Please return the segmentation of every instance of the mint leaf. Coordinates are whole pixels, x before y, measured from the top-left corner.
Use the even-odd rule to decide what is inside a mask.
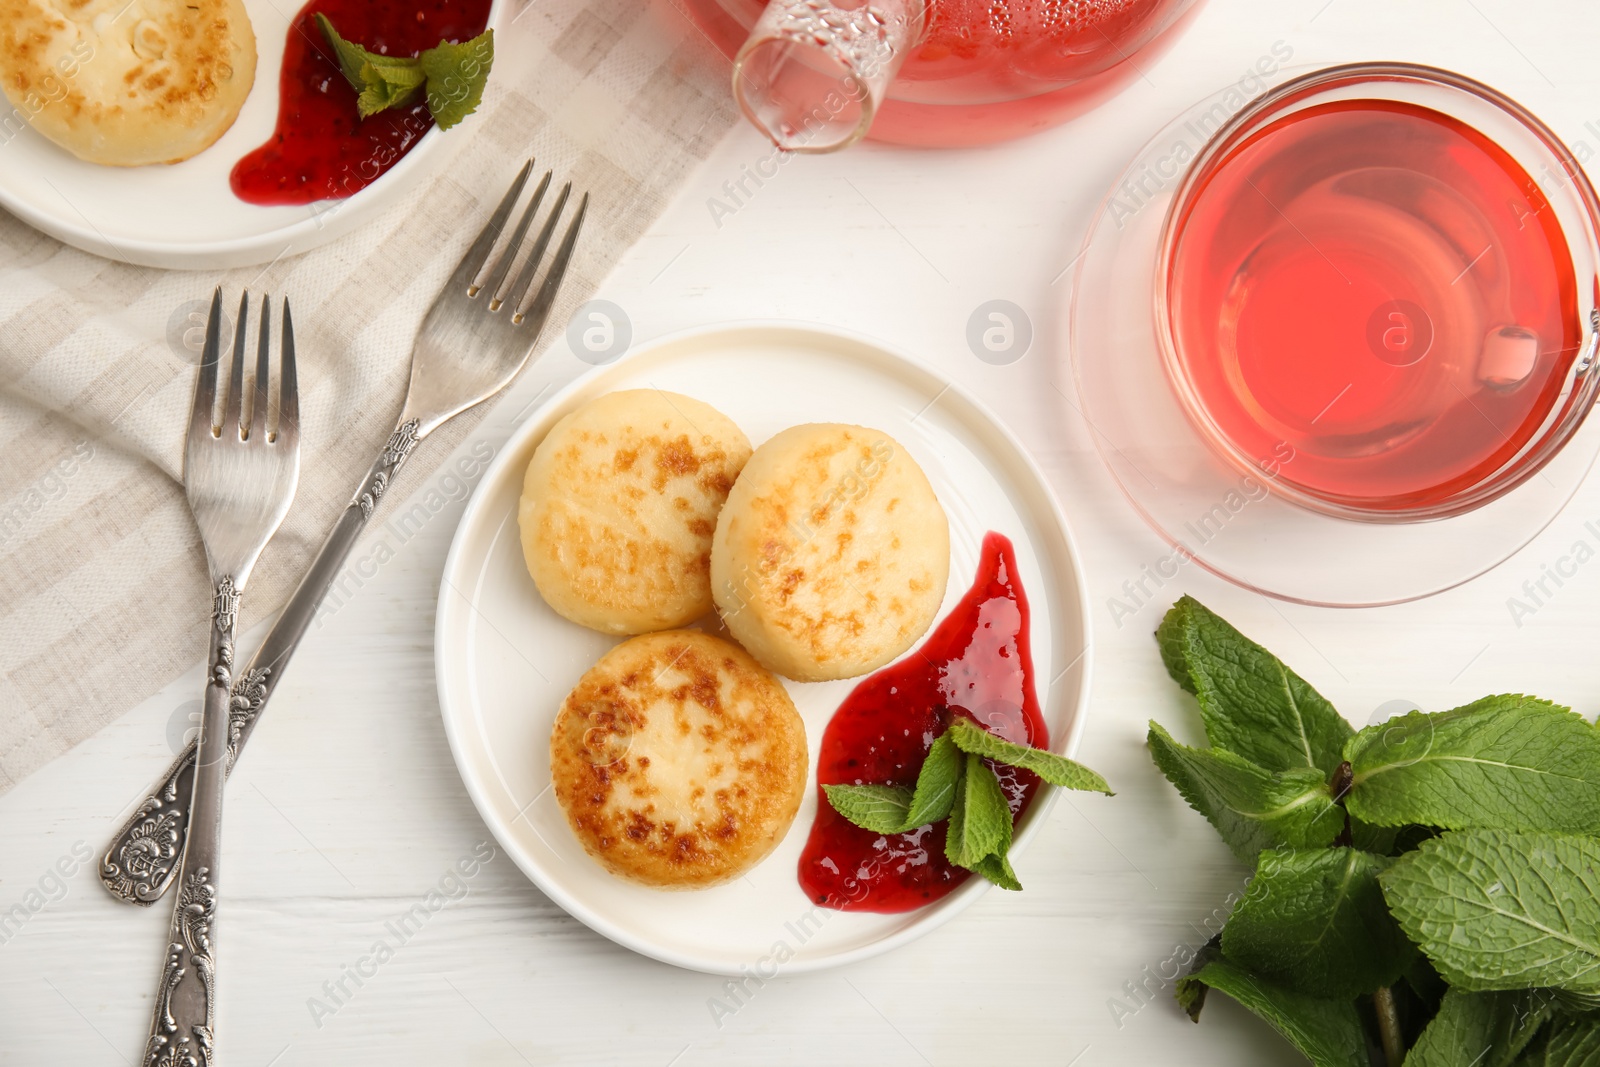
[[[1455,831],[1425,842],[1378,877],[1393,916],[1448,982],[1465,990],[1492,990],[1546,987],[1582,993],[1600,993],[1600,839],[1492,830]]]
[[[364,82],[361,76],[361,69],[368,61],[369,53],[358,45],[348,41],[338,34],[331,21],[323,13],[315,13],[315,18],[324,37],[334,50],[336,59],[344,75],[353,87],[359,91],[364,88]]]
[[[1310,766],[1330,775],[1343,758],[1344,744],[1354,731],[1330,703],[1276,657],[1189,596],[1183,596],[1165,616],[1156,633],[1163,660],[1177,684],[1196,695],[1209,743],[1275,772]]]
[[[1020,891],[1022,888],[1007,859],[1003,854],[987,856],[973,867],[974,871],[1005,890]]]
[[[1028,770],[1050,784],[1069,789],[1098,791],[1112,796],[1110,788],[1103,777],[1091,770],[1065,757],[1040,749],[1004,740],[965,718],[959,716],[953,719],[944,737],[949,737],[962,752],[983,756],[1008,765]]]
[[[1529,1067],[1600,1067],[1600,1020],[1588,1019],[1564,1019],[1553,1024],[1543,1038],[1522,1062]]]
[[[919,774],[915,790],[889,785],[823,785],[824,792],[835,810],[854,824],[880,834],[897,834],[944,819],[949,815],[954,800],[957,782],[965,768],[964,757],[946,735],[941,735],[932,745]]]
[[[949,818],[946,841],[946,857],[956,865],[974,870],[985,857],[1005,854],[1010,845],[1012,832],[1011,811],[996,776],[980,756],[970,755],[965,756],[966,764]]]
[[[440,129],[449,129],[474,112],[481,103],[489,74],[493,64],[493,29],[459,44],[444,42],[423,52],[419,58],[427,79],[426,97],[429,110]]]
[[[1600,993],[1582,993],[1564,989],[1542,989],[1534,991],[1550,1000],[1555,1010],[1568,1014],[1582,1015],[1600,1012]]]
[[[1343,827],[1343,813],[1333,801],[1322,772],[1309,768],[1273,773],[1226,751],[1197,749],[1177,743],[1158,723],[1150,722],[1148,742],[1155,763],[1194,809],[1206,817],[1240,860],[1252,864],[1260,850],[1282,846],[1312,848],[1330,845]]]
[[[358,93],[358,110],[363,118],[389,108],[409,105],[421,90],[435,122],[443,130],[455,125],[479,107],[493,62],[493,29],[460,44],[443,41],[415,57],[390,56],[372,52],[340,36],[329,19],[319,12],[315,17],[346,79]]]
[[[964,769],[964,758],[947,732],[934,740],[919,772],[914,792],[902,831],[912,829],[945,819],[949,814],[954,802],[956,785]]]
[[[1489,1009],[1494,1018],[1494,1028],[1489,1038],[1498,1052],[1486,1060],[1483,1067],[1509,1067],[1532,1041],[1543,1025],[1558,1012],[1560,995],[1547,990],[1530,989],[1510,992],[1476,993],[1453,991],[1458,996],[1474,1005],[1482,1004],[1481,998],[1496,998]]]
[[[1515,992],[1468,992],[1452,988],[1445,995],[1439,1011],[1423,1031],[1405,1059],[1406,1067],[1510,1067],[1550,1015],[1550,995],[1530,990]]]
[[[1301,994],[1349,1000],[1398,981],[1416,952],[1389,916],[1377,876],[1389,864],[1385,858],[1349,848],[1310,850],[1266,850],[1260,854],[1256,875],[1242,901],[1235,907],[1222,933],[1222,946],[1226,956],[1260,976]]]
[[[967,858],[962,843],[964,838],[967,783],[965,772],[965,763],[963,758],[962,775],[957,779],[953,798],[952,809],[948,817],[946,832],[945,850],[947,859],[958,866],[967,866],[961,861]]]
[[[427,78],[419,59],[412,57],[389,56],[369,51],[339,35],[330,20],[320,12],[315,16],[324,36],[333,49],[340,68],[347,80],[358,93],[358,110],[363,118],[389,108],[408,104]]]
[[[1431,714],[1415,712],[1370,726],[1352,738],[1345,750],[1355,776],[1346,804],[1352,815],[1372,824],[1395,826],[1412,823],[1455,829],[1484,828],[1589,833],[1600,831],[1600,732],[1580,716],[1547,701],[1521,696],[1490,696],[1455,710]]]
[[[823,786],[824,793],[835,810],[850,822],[872,832],[883,834],[896,834],[903,831],[907,813],[912,803],[912,791],[903,787],[884,785],[858,785],[837,784]]]
[[[1192,639],[1194,609],[1200,606],[1198,601],[1185,594],[1171,607],[1158,625],[1155,635],[1163,664],[1172,680],[1188,693],[1197,695],[1197,686],[1189,664]]]
[[[425,81],[425,75],[412,61],[414,65],[382,65],[368,64],[362,67],[361,74],[367,85],[358,94],[358,111],[363,118],[392,107],[408,106]]]
[[[1201,999],[1197,986],[1212,988],[1229,996],[1272,1026],[1316,1067],[1370,1067],[1364,1033],[1354,1002],[1311,997],[1288,990],[1255,975],[1227,958],[1217,958],[1178,982],[1176,992],[1180,1003],[1194,1004]],[[1197,1008],[1190,1014],[1198,1016]]]

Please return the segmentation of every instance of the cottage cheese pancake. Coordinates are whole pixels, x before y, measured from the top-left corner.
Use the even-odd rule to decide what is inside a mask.
[[[781,683],[735,645],[696,631],[672,631],[635,637],[611,650],[582,678],[560,707],[551,738],[551,772],[555,795],[584,849],[613,874],[658,888],[697,889],[736,878],[771,852],[792,824],[804,791],[808,762],[804,725]]]
[[[647,389],[618,391],[600,397],[558,421],[538,447],[526,473],[519,517],[524,559],[541,595],[556,612],[576,623],[611,634],[633,634],[682,626],[712,611],[709,581],[709,556],[718,513],[751,449],[747,438],[733,422],[708,405],[686,396]]]
[[[183,161],[211,145],[232,125],[253,85],[256,63],[255,34],[240,0],[0,0],[0,84],[17,114],[7,121],[6,138],[23,122],[87,162],[126,166]]]
[[[929,628],[943,599],[949,569],[949,523],[925,475],[904,447],[883,432],[859,426],[816,424],[793,427],[774,436],[753,452],[719,517],[711,555],[712,592],[729,632],[765,667],[799,681],[818,681],[853,677],[876,669],[908,649]]]

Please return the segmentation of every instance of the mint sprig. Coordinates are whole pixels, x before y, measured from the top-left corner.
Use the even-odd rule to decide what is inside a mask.
[[[1187,747],[1153,721],[1147,738],[1153,761],[1190,805],[1205,816],[1239,858],[1256,869],[1249,891],[1175,992],[1181,1006],[1197,1019],[1209,988],[1228,994],[1276,1029],[1317,1067],[1464,1067],[1600,1067],[1600,730],[1565,707],[1527,696],[1494,695],[1450,711],[1407,714],[1355,732],[1307,681],[1198,602],[1185,596],[1168,614],[1156,633],[1163,663],[1174,680],[1195,696],[1208,747]]]
[[[315,16],[322,33],[334,51],[342,73],[358,94],[358,111],[363,119],[389,108],[409,106],[421,91],[431,114],[440,129],[452,128],[479,106],[493,62],[493,29],[461,43],[442,42],[414,57],[391,56],[369,51],[341,36],[327,17],[319,12]]]
[[[1014,830],[1011,808],[989,761],[1029,770],[1048,783],[1072,789],[1112,793],[1104,778],[1076,762],[1047,751],[1004,740],[959,715],[933,743],[919,771],[915,789],[883,784],[824,784],[823,791],[833,808],[848,821],[877,834],[894,835],[947,819],[946,854],[951,863],[973,871],[1002,888],[1015,891],[1022,888],[1007,858]]]

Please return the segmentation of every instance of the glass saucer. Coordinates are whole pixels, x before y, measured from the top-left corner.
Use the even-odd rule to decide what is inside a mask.
[[[1600,374],[1591,374],[1597,340],[1595,301],[1600,289],[1600,207],[1580,167],[1554,134],[1513,102],[1459,75],[1405,64],[1363,64],[1306,72],[1253,98],[1236,84],[1211,95],[1175,118],[1143,147],[1100,204],[1077,260],[1069,308],[1070,358],[1082,407],[1097,449],[1131,504],[1175,550],[1156,565],[1160,579],[1172,579],[1190,561],[1238,584],[1281,599],[1326,606],[1370,606],[1402,602],[1438,593],[1481,575],[1522,548],[1558,515],[1582,482],[1600,449],[1600,420],[1584,419],[1600,386]],[[1187,195],[1197,169],[1280,115],[1329,101],[1399,101],[1442,112],[1481,132],[1540,178],[1540,190],[1559,220],[1572,263],[1583,342],[1537,435],[1506,464],[1448,508],[1370,511],[1309,498],[1282,475],[1283,454],[1242,455],[1218,437],[1174,366],[1163,265],[1175,202]]]

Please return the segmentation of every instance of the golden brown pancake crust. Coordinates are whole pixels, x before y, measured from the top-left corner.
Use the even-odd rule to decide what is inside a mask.
[[[583,848],[613,874],[656,888],[699,889],[736,878],[771,852],[787,831],[799,807],[808,773],[805,728],[781,683],[737,646],[696,631],[672,631],[636,637],[614,648],[583,677],[561,705],[551,736],[551,769],[555,795]]]

